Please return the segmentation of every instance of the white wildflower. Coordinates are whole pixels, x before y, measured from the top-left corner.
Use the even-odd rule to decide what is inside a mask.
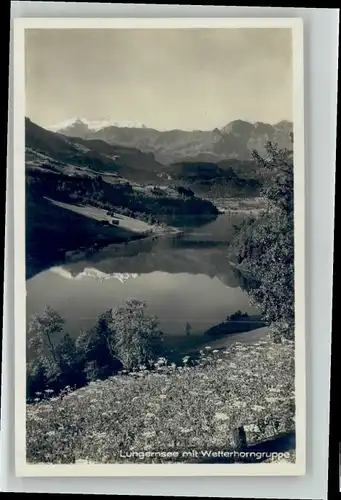
[[[258,426],[254,424],[249,424],[251,425],[245,425],[244,428],[245,432],[252,432],[256,433],[259,432],[259,428]]]
[[[260,412],[264,410],[265,408],[263,406],[257,405],[255,405],[251,408],[255,411]]]
[[[265,400],[269,403],[273,403],[279,400],[281,398],[275,397],[266,397]]]
[[[219,412],[215,414],[215,419],[220,421],[224,421],[228,420],[229,417],[224,413],[221,413]]]
[[[157,434],[156,433],[155,431],[147,431],[143,433],[143,436],[149,438],[153,437]]]
[[[183,434],[186,434],[191,432],[194,430],[191,428],[180,428],[180,432]]]
[[[238,401],[234,401],[232,404],[233,407],[236,408],[244,408],[248,405],[247,404],[246,402]]]

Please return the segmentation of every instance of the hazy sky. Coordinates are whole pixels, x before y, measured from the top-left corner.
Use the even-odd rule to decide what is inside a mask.
[[[291,30],[286,28],[276,29],[265,28],[217,29],[121,29],[27,29],[26,34],[26,115],[41,126],[49,126],[76,116],[94,120],[134,121],[159,129],[210,129],[223,126],[234,119],[274,123],[284,119],[292,121],[292,75]]]

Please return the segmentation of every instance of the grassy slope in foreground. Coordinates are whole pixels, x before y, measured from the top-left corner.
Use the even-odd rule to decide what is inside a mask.
[[[224,351],[204,349],[200,361],[193,367],[166,366],[159,362],[157,372],[140,371],[134,374],[124,374],[101,381],[91,383],[86,387],[70,393],[65,396],[27,406],[27,460],[31,463],[68,463],[80,460],[89,460],[96,463],[110,463],[131,461],[145,463],[153,459],[123,458],[119,454],[130,452],[197,450],[229,450],[232,428],[240,424],[244,425],[249,443],[262,441],[270,436],[294,430],[295,397],[294,386],[294,344],[289,342],[282,345],[271,344],[268,339],[249,345],[236,344]],[[180,459],[158,459],[163,463]]]

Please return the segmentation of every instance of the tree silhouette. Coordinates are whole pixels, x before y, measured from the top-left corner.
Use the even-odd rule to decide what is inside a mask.
[[[277,149],[273,144],[269,143],[266,149],[267,154],[263,157],[258,153],[254,151],[253,158],[262,170],[271,172],[271,176],[266,177],[261,195],[267,200],[267,210],[262,214],[239,226],[231,247],[238,264],[239,270],[252,276],[254,284],[246,289],[253,304],[259,307],[265,320],[269,322],[275,341],[280,341],[284,338],[293,338],[294,334],[294,190],[293,167],[293,155],[291,151]]]
[[[127,300],[124,305],[112,310],[112,317],[108,324],[111,334],[108,340],[112,355],[120,360],[125,368],[129,370],[136,368],[140,365],[147,365],[163,353],[163,336],[158,327],[157,318],[147,315],[145,311],[146,307],[145,303],[134,299],[132,300]]]

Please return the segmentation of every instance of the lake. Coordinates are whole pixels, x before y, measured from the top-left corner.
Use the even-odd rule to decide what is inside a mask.
[[[65,321],[65,329],[73,336],[77,336],[81,329],[86,329],[94,325],[99,315],[109,309],[122,304],[125,300],[134,298],[145,302],[149,313],[157,316],[166,341],[176,346],[190,341],[185,339],[186,323],[190,324],[192,337],[202,337],[207,330],[225,320],[226,316],[240,310],[252,315],[257,311],[249,305],[248,297],[241,289],[238,279],[229,264],[227,255],[228,241],[233,219],[224,213],[215,221],[199,228],[193,228],[181,236],[169,236],[132,242],[127,245],[110,245],[88,258],[74,262],[67,262],[39,273],[27,281],[27,319],[33,314],[41,312],[46,304],[58,311]]]

